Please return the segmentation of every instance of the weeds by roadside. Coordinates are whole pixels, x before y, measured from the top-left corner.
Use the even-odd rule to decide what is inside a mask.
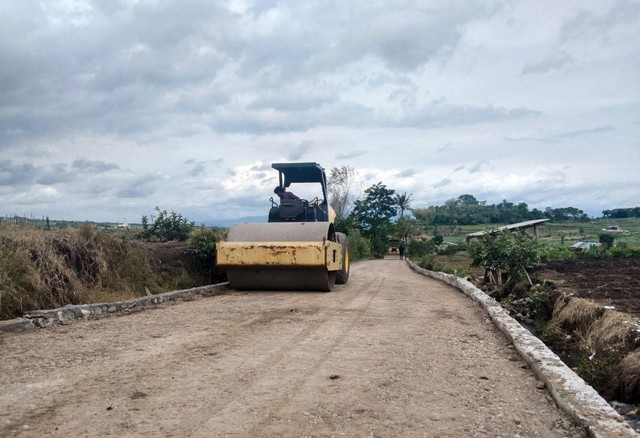
[[[35,309],[55,308],[70,304],[119,300],[144,295],[147,289],[156,292],[171,290],[182,280],[165,275],[157,260],[150,253],[144,242],[132,240],[125,235],[113,235],[84,224],[79,228],[54,231],[0,224],[0,319],[14,318]]]

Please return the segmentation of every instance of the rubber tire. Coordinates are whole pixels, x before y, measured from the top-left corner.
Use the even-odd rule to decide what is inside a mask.
[[[336,284],[347,284],[349,277],[350,268],[349,251],[349,241],[347,236],[343,233],[336,233],[337,240],[341,244],[343,249],[342,254],[342,269],[337,272],[336,280]]]

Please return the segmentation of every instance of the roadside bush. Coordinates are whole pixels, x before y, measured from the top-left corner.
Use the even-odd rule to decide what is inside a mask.
[[[223,232],[210,228],[206,228],[203,225],[191,231],[188,241],[189,249],[189,254],[197,270],[207,274],[211,279],[215,265],[216,245],[217,241],[222,237]]]
[[[189,221],[180,214],[173,211],[169,213],[165,210],[161,210],[156,206],[157,215],[154,221],[150,226],[148,217],[144,215],[141,219],[143,230],[139,233],[138,237],[144,240],[167,241],[175,240],[182,241],[187,241],[189,234],[195,227],[195,222]]]
[[[371,248],[371,243],[367,238],[363,237],[358,229],[347,229],[348,233],[344,233],[349,236],[350,256],[350,260],[353,262],[371,257],[372,253]]]
[[[406,248],[407,252],[407,256],[415,260],[420,260],[425,257],[431,255],[435,253],[437,247],[433,240],[419,239],[411,239],[408,243]]]

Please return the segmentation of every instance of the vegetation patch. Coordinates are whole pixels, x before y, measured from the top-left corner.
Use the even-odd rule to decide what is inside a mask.
[[[0,227],[0,319],[10,319],[34,310],[55,308],[70,304],[81,304],[129,299],[149,293],[157,293],[207,284],[215,277],[210,269],[205,271],[195,262],[187,243],[152,243],[133,239],[129,233],[110,233],[88,225],[61,230],[48,230],[2,223]]]

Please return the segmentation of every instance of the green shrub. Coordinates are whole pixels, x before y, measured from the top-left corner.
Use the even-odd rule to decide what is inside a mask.
[[[350,228],[352,229],[347,229],[348,233],[346,233],[349,239],[350,255],[350,261],[356,261],[364,259],[371,257],[372,254],[370,241],[366,238],[362,236],[359,230],[354,228]]]
[[[613,235],[605,233],[601,233],[599,236],[599,242],[607,249],[612,247],[614,242],[615,238]]]
[[[165,210],[161,210],[156,206],[157,215],[152,225],[150,225],[147,216],[143,216],[141,219],[143,230],[139,233],[138,237],[144,240],[166,241],[170,241],[174,240],[183,241],[187,240],[191,231],[196,227],[194,221],[189,221],[180,214],[173,211],[169,213]]]
[[[521,234],[507,231],[497,231],[499,232],[486,233],[476,242],[469,246],[469,252],[472,266],[483,267],[492,274],[492,282],[503,285],[503,274],[506,274],[506,282],[519,281],[526,279],[530,281],[527,270],[531,269],[537,265],[538,261],[539,242]]]
[[[576,252],[569,247],[564,246],[546,245],[542,247],[540,253],[540,258],[542,262],[559,261],[565,261],[572,260],[576,258]]]
[[[208,282],[224,280],[225,276],[220,274],[225,271],[216,268],[215,264],[216,248],[216,243],[224,236],[224,229],[219,229],[207,228],[202,225],[194,230],[189,234],[188,245],[189,249],[188,253],[191,260],[193,273],[201,277]]]
[[[406,248],[407,252],[407,256],[415,260],[419,260],[423,258],[428,255],[434,254],[436,251],[436,246],[433,240],[419,239],[411,239],[408,243]]]
[[[618,258],[633,258],[640,257],[640,248],[632,248],[626,245],[620,244],[611,248],[606,251],[607,255],[611,257]]]
[[[440,255],[453,255],[465,249],[460,245],[450,244],[446,245],[445,245],[438,247],[437,252]]]

